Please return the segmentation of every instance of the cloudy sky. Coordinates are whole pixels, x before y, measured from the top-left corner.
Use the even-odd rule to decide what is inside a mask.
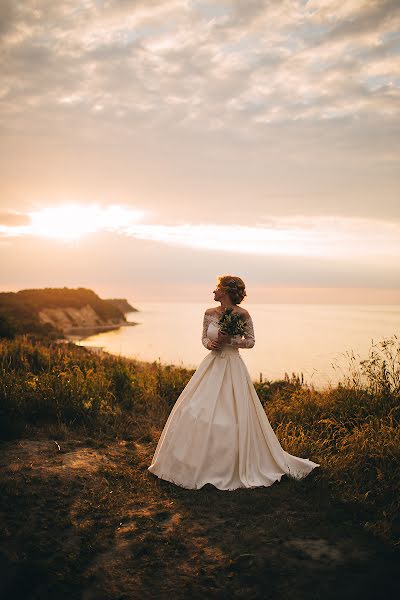
[[[400,3],[396,0],[211,0],[2,0],[0,7],[1,72],[0,87],[0,289],[4,291],[47,286],[89,286],[102,296],[124,295],[137,300],[197,300],[211,303],[216,276],[229,273],[243,277],[248,287],[248,302],[301,302],[400,303]]]

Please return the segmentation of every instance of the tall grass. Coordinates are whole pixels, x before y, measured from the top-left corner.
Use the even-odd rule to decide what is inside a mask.
[[[78,428],[94,435],[130,436],[138,434],[138,430],[156,426],[165,419],[173,402],[180,394],[193,372],[185,369],[162,365],[158,362],[146,363],[108,355],[101,357],[72,343],[60,344],[49,340],[40,342],[25,335],[12,340],[0,340],[0,435],[4,438],[22,435],[34,426],[53,424],[69,428]]]
[[[400,346],[397,337],[393,336],[372,345],[367,357],[357,359],[353,353],[348,354],[347,371],[342,371],[342,381],[335,387],[317,391],[295,376],[282,381],[255,383],[256,390],[279,440],[286,451],[322,464],[316,476],[326,481],[335,496],[362,509],[366,526],[387,537],[397,538],[400,532]],[[67,429],[82,430],[93,436],[129,437],[155,444],[171,408],[194,371],[158,363],[146,363],[109,355],[100,356],[73,344],[58,344],[52,341],[37,341],[25,335],[12,340],[0,340],[0,399],[1,435],[6,438],[30,435],[33,428],[48,426],[53,431]]]
[[[346,501],[362,505],[366,514],[367,526],[385,535],[398,539],[400,532],[400,348],[399,339],[395,335],[372,344],[366,358],[356,357],[352,351],[343,355],[348,360],[346,368],[341,367],[342,380],[336,387],[318,391],[301,383],[298,377],[293,377],[280,387],[276,381],[256,385],[256,389],[271,423],[283,447],[292,454],[311,458],[320,463],[333,491]]]

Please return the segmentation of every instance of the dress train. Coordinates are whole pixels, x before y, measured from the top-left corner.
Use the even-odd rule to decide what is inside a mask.
[[[270,424],[253,384],[247,368],[239,352],[239,347],[252,347],[254,343],[254,331],[250,315],[245,340],[232,338],[232,344],[224,346],[222,350],[212,350],[202,361],[177,400],[166,422],[157,445],[149,471],[158,477],[188,489],[198,489],[209,483],[222,491],[271,485],[285,474],[298,479],[305,477],[320,464],[290,454],[283,450]],[[217,321],[212,319],[205,319],[203,330],[203,344],[207,347],[210,339],[217,339]]]

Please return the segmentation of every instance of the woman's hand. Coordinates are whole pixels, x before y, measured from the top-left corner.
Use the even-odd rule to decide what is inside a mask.
[[[222,345],[219,341],[211,340],[210,340],[208,344],[208,348],[211,350],[220,350]]]
[[[218,343],[222,344],[221,345],[225,344],[230,343],[231,339],[231,336],[228,334],[221,331],[219,331],[218,334]]]
[[[208,344],[208,348],[211,350],[221,350],[222,346],[225,344],[230,342],[231,338],[231,336],[227,334],[220,331],[218,333],[218,339],[216,340],[210,340]]]

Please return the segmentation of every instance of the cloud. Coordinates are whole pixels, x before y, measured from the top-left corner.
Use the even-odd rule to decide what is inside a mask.
[[[31,220],[29,216],[24,214],[14,213],[8,212],[10,213],[0,213],[0,227],[4,225],[4,230],[12,231],[14,227],[15,228],[22,226],[29,226]],[[1,234],[1,228],[0,230],[0,236]]]
[[[216,3],[200,0],[127,1],[27,0],[2,3],[4,26],[1,40],[0,127],[3,164],[2,193],[12,206],[35,210],[72,199],[154,208],[160,224],[238,224],[254,227],[262,215],[307,214],[312,218],[319,215],[339,214],[351,217],[398,218],[400,95],[398,17],[394,2],[346,0],[283,0],[279,2],[226,0]]]
[[[63,241],[78,240],[86,235],[112,232],[117,235],[179,248],[186,248],[198,251],[230,253],[243,256],[250,255],[261,257],[291,257],[309,259],[346,261],[351,256],[353,261],[368,264],[397,264],[400,260],[400,222],[389,222],[382,220],[362,218],[347,218],[340,216],[267,216],[259,224],[250,226],[234,224],[182,224],[168,225],[153,223],[143,223],[143,213],[131,208],[111,205],[104,207],[96,206],[64,205],[29,213],[29,224],[21,225],[17,222],[0,225],[0,235],[7,237],[33,236],[38,238],[45,237]]]
[[[283,218],[270,218],[268,225],[249,226],[231,225],[184,225],[174,226],[137,224],[127,227],[124,231],[137,239],[152,240],[174,246],[181,246],[198,250],[217,251],[246,255],[293,257],[346,260],[350,256],[357,261],[400,261],[400,223],[388,223],[365,219],[351,219],[328,217],[307,218],[301,217],[285,217]]]
[[[74,240],[88,234],[100,231],[122,231],[143,216],[143,212],[124,207],[110,205],[106,207],[101,207],[95,204],[85,206],[77,204],[68,204],[57,207],[48,207],[41,210],[31,212],[27,215],[9,215],[1,225],[1,214],[0,217],[0,235],[11,237],[29,236],[44,237],[61,240]]]
[[[400,19],[399,8],[397,0],[310,0],[307,8],[311,11],[314,22],[331,25],[329,32],[325,37],[327,41],[337,38],[348,39],[362,36],[365,34],[372,34],[374,37],[380,34],[382,29],[391,30],[396,29]]]
[[[339,260],[319,257],[262,256],[210,250],[206,251],[165,244],[150,240],[142,240],[109,232],[86,236],[72,244],[56,244],[53,240],[26,236],[13,240],[11,245],[2,248],[2,276],[0,284],[3,290],[25,287],[60,286],[82,286],[96,289],[107,287],[109,297],[113,290],[129,288],[133,298],[144,293],[147,299],[165,300],[176,286],[196,300],[196,290],[199,285],[211,291],[218,275],[232,273],[242,277],[250,290],[257,286],[349,288],[368,287],[397,289],[400,273],[399,260],[383,260],[375,261],[368,257],[363,260],[349,256]],[[268,295],[261,295],[259,302],[269,301]],[[175,299],[183,300],[183,296],[175,295]],[[290,289],[285,298],[290,298]]]
[[[156,2],[81,2],[80,1],[6,3],[3,9],[5,20],[2,50],[4,59],[2,93],[4,127],[6,120],[36,114],[69,118],[75,109],[107,119],[123,119],[133,127],[144,118],[152,127],[165,123],[179,123],[185,128],[250,130],[256,136],[261,124],[293,122],[297,120],[320,121],[377,114],[390,119],[399,116],[399,59],[389,35],[400,23],[398,3],[393,1],[335,2],[322,0],[270,2],[222,2],[223,11],[215,11],[205,2],[187,2],[175,0]],[[380,78],[380,85],[372,90],[368,83],[369,77]]]

